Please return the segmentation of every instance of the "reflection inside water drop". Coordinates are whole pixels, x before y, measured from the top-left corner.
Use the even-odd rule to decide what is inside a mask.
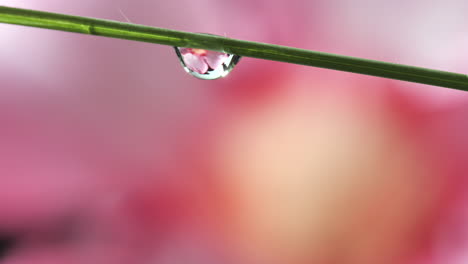
[[[206,80],[211,80],[225,77],[233,68],[238,63],[240,56],[236,55],[202,49],[174,47],[177,55],[185,71],[195,77]]]

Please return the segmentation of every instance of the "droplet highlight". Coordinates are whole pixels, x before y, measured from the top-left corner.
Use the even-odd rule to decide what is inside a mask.
[[[202,49],[174,47],[177,55],[185,71],[194,77],[205,80],[212,80],[227,76],[238,62],[240,60],[240,56],[236,55]]]

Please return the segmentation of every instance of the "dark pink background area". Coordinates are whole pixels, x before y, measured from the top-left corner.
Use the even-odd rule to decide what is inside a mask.
[[[198,80],[185,73],[177,60],[172,47],[9,25],[0,24],[0,200],[0,233],[18,234],[20,243],[1,263],[15,264],[58,263],[245,263],[229,245],[229,236],[220,231],[217,211],[223,204],[224,187],[216,186],[217,175],[211,172],[211,145],[225,135],[216,130],[234,119],[250,115],[238,109],[260,109],[277,95],[308,94],[311,106],[322,97],[346,98],[353,102],[351,108],[369,107],[387,123],[401,127],[406,137],[424,157],[428,168],[434,168],[431,176],[442,180],[444,187],[434,206],[434,219],[428,219],[429,232],[425,249],[412,254],[410,264],[459,264],[468,262],[468,202],[465,194],[468,165],[468,93],[448,89],[310,67],[246,58],[224,79],[213,81]],[[3,5],[122,21],[126,20],[121,12],[133,23],[196,32],[203,32],[237,38],[464,73],[468,73],[468,2],[461,0],[429,1],[341,0],[275,0],[201,1],[93,0],[71,1],[47,0],[23,1],[3,0]],[[329,101],[330,108],[340,107],[341,99]],[[368,114],[357,111],[365,120]]]

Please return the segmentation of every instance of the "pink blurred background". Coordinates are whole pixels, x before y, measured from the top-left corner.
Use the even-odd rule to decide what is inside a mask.
[[[468,93],[442,88],[296,65],[244,58],[228,77],[214,81],[197,80],[183,71],[171,47],[24,27],[0,24],[0,237],[13,247],[0,260],[1,264],[74,263],[207,263],[268,263],[369,264],[374,263],[459,264],[468,262],[468,200],[466,196],[468,163]],[[123,21],[122,12],[134,23],[264,42],[464,73],[468,72],[468,2],[460,0],[413,1],[355,0],[285,0],[213,1],[84,0],[75,2],[54,0],[2,0],[3,5]]]

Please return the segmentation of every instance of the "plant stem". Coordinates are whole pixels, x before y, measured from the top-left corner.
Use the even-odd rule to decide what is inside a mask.
[[[378,61],[295,48],[291,47],[233,39],[215,35],[192,33],[121,22],[38,11],[0,6],[0,22],[5,23],[50,29],[123,39],[146,42],[180,47],[197,48],[224,52],[241,56],[299,64],[382,77],[468,91],[468,75],[424,68]]]

